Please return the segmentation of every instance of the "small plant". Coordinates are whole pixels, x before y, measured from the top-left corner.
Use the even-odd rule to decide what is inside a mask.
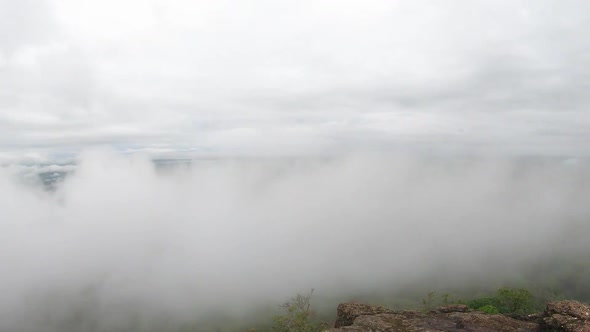
[[[428,311],[433,309],[434,305],[434,301],[436,293],[437,292],[432,291],[427,293],[427,297],[422,300],[423,306],[425,311]]]
[[[494,297],[480,297],[482,298],[477,298],[472,300],[468,302],[468,306],[473,309],[478,309],[487,306],[492,306],[496,307],[497,301],[498,300]]]
[[[310,300],[314,290],[312,289],[310,292],[304,295],[298,294],[292,299],[281,306],[286,310],[285,315],[275,317],[274,321],[275,325],[273,330],[283,332],[316,332],[321,331],[325,328],[325,324],[317,323],[313,321],[313,312],[311,309],[311,305]]]
[[[486,305],[479,308],[477,308],[477,310],[488,314],[499,314],[499,312],[498,308],[493,305],[489,304],[490,305]]]

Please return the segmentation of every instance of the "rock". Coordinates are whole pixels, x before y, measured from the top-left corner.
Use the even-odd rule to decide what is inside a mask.
[[[461,329],[467,331],[480,331],[482,332],[501,331],[510,332],[508,331],[521,332],[535,332],[539,331],[539,326],[537,323],[518,320],[499,314],[488,314],[475,312],[473,313],[453,313],[448,315],[448,318],[455,322],[458,329]],[[452,331],[450,330],[441,330],[444,331]]]
[[[467,305],[461,304],[452,304],[448,305],[442,306],[436,308],[435,311],[442,313],[461,312],[466,312],[470,309]]]
[[[505,332],[590,332],[590,305],[575,301],[548,302],[545,312],[541,314],[511,317],[499,314],[493,315],[475,311],[470,311],[466,305],[449,305],[440,307],[430,312],[408,311],[394,311],[383,307],[354,303],[346,303],[338,305],[338,316],[334,328],[328,331],[335,332],[490,332],[498,331]]]
[[[543,315],[541,321],[541,327],[542,331],[554,331],[577,332],[590,332],[590,305],[576,301],[557,301],[555,302],[549,302]]]
[[[415,311],[393,311],[382,307],[347,303],[338,306],[338,318],[334,328],[328,331],[335,332],[413,332],[435,332],[439,331],[456,332],[490,332],[494,331],[511,332],[539,332],[539,324],[533,322],[521,321],[502,315],[491,315],[478,312],[467,312],[468,308],[463,305],[453,305],[441,307],[436,310],[427,313]]]
[[[404,317],[400,315],[392,314],[378,314],[376,315],[369,315],[359,316],[355,321],[354,326],[358,327],[363,328],[363,331],[403,331],[407,329],[407,325],[405,323]]]
[[[372,306],[364,304],[356,303],[343,303],[338,306],[337,311],[337,319],[335,323],[336,328],[344,326],[348,326],[352,325],[355,319],[360,316],[365,315],[373,315],[385,313],[395,313],[391,310],[380,306]]]

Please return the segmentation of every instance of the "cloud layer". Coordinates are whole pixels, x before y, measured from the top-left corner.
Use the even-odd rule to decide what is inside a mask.
[[[332,159],[272,159],[195,161],[192,165],[157,170],[148,159],[97,152],[84,154],[78,168],[52,194],[20,183],[6,173],[0,177],[0,251],[2,266],[0,277],[0,327],[6,331],[63,329],[65,323],[79,331],[116,326],[123,329],[131,323],[169,315],[181,320],[198,319],[221,307],[225,313],[237,312],[261,302],[279,303],[297,292],[314,288],[323,294],[345,294],[383,289],[391,291],[435,271],[447,285],[474,278],[481,280],[501,274],[519,274],[519,267],[554,252],[584,253],[589,249],[586,240],[590,232],[583,222],[587,220],[590,174],[587,164],[525,163],[508,160],[458,160],[354,156]]]
[[[479,150],[516,154],[586,155],[590,121],[588,96],[590,59],[590,42],[582,36],[589,30],[589,4],[585,1],[457,1],[445,4],[432,1],[288,1],[278,4],[272,1],[142,1],[36,0],[19,1],[1,0],[0,7],[0,144],[2,160],[58,158],[92,144],[110,145],[122,151],[142,151],[154,154],[269,154],[278,155],[309,154],[356,150],[440,150],[444,152]]]

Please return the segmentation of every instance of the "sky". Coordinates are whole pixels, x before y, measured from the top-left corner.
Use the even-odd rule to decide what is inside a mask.
[[[584,37],[590,29],[590,3],[583,0],[456,1],[326,0],[269,1],[135,0],[0,0],[0,162],[45,162],[71,156],[88,147],[107,146],[126,153],[142,152],[157,157],[208,155],[317,155],[355,151],[411,151],[445,153],[488,153],[518,155],[554,155],[574,157],[588,155],[587,143],[590,139],[590,39]]]

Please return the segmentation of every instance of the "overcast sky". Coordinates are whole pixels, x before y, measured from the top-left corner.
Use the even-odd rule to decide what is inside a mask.
[[[123,151],[143,151],[157,155],[286,155],[319,154],[347,151],[478,151],[533,155],[588,156],[590,137],[590,2],[583,0],[438,1],[268,0],[236,1],[173,0],[0,0],[0,161],[57,159],[87,146],[108,145]]]

